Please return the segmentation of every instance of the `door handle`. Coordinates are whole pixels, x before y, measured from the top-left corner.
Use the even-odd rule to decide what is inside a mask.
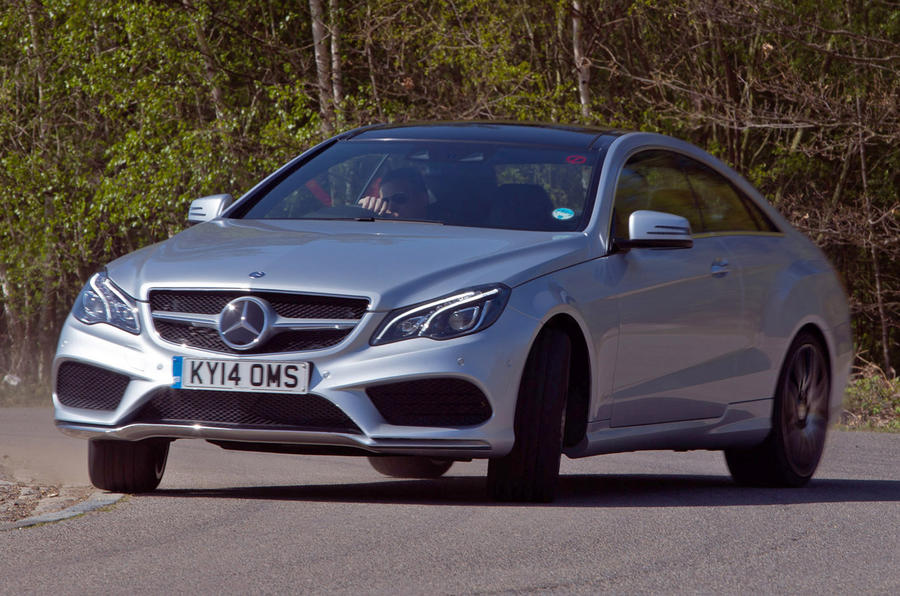
[[[718,278],[726,276],[729,272],[729,264],[727,259],[721,258],[717,258],[712,264],[710,269],[712,276]]]

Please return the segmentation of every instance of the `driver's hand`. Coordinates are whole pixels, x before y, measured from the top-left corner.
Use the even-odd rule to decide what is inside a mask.
[[[389,210],[389,202],[379,197],[371,196],[366,196],[358,201],[358,205],[363,208],[371,211],[378,216],[389,216],[396,217],[397,214]]]

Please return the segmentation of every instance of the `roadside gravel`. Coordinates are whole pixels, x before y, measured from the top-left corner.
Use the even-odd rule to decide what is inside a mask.
[[[9,471],[0,466],[0,527],[11,522],[16,522],[30,517],[57,512],[82,502],[92,495],[95,489],[88,486],[68,486],[57,484],[25,482],[15,480]]]

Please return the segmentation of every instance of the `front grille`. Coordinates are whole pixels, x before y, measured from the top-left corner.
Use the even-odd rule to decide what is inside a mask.
[[[149,298],[152,311],[210,314],[219,314],[230,301],[243,296],[253,296],[266,300],[280,316],[291,318],[345,319],[352,320],[361,318],[368,306],[367,299],[335,297],[273,292],[205,291],[186,291],[156,290],[151,292]]]
[[[365,391],[384,419],[390,424],[410,426],[435,426],[444,427],[476,425],[488,420],[492,414],[492,410],[484,394],[473,384],[465,380],[452,378],[438,378],[395,383],[370,387]]]
[[[265,300],[279,316],[301,322],[310,319],[325,319],[335,322],[344,321],[354,323],[362,317],[368,307],[368,300],[361,298],[336,297],[276,292],[205,291],[155,290],[150,292],[149,299],[151,314],[174,313],[206,316],[219,314],[230,301],[243,296],[252,296]],[[153,318],[154,328],[162,339],[169,342],[209,351],[236,354],[282,353],[324,349],[336,345],[351,333],[352,329],[297,329],[281,328],[264,344],[250,350],[235,350],[224,343],[216,328],[204,324]]]
[[[162,338],[167,341],[200,349],[235,354],[251,354],[288,352],[323,349],[338,344],[352,330],[287,330],[276,335],[263,345],[251,350],[235,350],[224,343],[216,330],[209,327],[199,327],[171,321],[155,320],[155,328]]]
[[[57,372],[56,391],[57,397],[62,404],[69,407],[102,410],[114,410],[118,407],[130,380],[128,376],[101,368],[77,362],[65,362],[60,365]]]
[[[296,430],[328,431],[361,434],[360,429],[336,406],[326,399],[313,394],[292,394],[195,390],[165,388],[159,390],[129,419],[129,423],[207,423],[233,425],[244,427],[282,428]]]

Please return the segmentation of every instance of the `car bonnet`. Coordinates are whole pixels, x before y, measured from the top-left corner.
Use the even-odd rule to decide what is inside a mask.
[[[582,232],[554,233],[459,227],[414,222],[372,221],[227,220],[223,219],[192,227],[169,240],[118,259],[106,267],[111,278],[124,292],[144,301],[152,288],[167,288],[269,290],[365,297],[370,300],[370,310],[385,310],[434,298],[469,286],[502,282],[511,287],[589,258],[589,242]]]

